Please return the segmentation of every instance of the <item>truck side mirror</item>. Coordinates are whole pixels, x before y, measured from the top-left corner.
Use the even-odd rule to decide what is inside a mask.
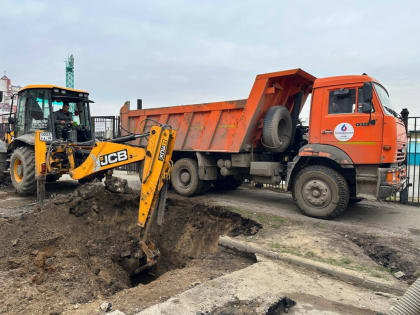
[[[370,83],[366,82],[365,82],[362,87],[363,93],[364,102],[370,103],[372,101],[373,95],[372,85]]]
[[[0,102],[4,101],[3,100],[3,91],[0,91]]]
[[[13,117],[9,117],[8,119],[8,123],[11,124],[15,124],[16,123],[16,119]]]

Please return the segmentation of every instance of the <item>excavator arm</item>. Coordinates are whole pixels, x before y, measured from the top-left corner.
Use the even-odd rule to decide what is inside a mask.
[[[89,157],[79,166],[75,168],[74,152],[78,149],[89,149],[76,144],[47,144],[48,140],[44,133],[36,130],[35,139],[35,158],[38,196],[40,196],[39,190],[44,189],[46,175],[53,171],[54,153],[58,151],[66,154],[70,166],[69,173],[72,178],[78,180],[102,172],[135,162],[144,161],[138,216],[138,224],[142,229],[140,245],[147,258],[146,264],[141,267],[141,271],[155,264],[159,256],[159,252],[149,235],[154,223],[161,225],[163,221],[163,215],[165,208],[167,186],[168,188],[171,165],[171,159],[176,137],[176,132],[168,126],[153,126],[150,131],[147,147],[145,148],[113,142],[97,142],[90,148]],[[123,140],[134,140],[129,137]]]

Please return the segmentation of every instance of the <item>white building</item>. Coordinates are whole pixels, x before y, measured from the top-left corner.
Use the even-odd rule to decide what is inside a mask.
[[[12,97],[13,99],[13,112],[17,111],[16,110],[17,100],[17,93],[20,88],[22,88],[20,86],[16,86],[11,84],[11,79],[9,79],[5,74],[4,76],[0,78],[0,91],[4,93],[3,94],[2,99],[0,99],[0,123],[7,122],[8,116],[12,103]]]

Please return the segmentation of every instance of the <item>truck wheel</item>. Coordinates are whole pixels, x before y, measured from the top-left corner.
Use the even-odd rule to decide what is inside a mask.
[[[216,181],[215,186],[215,190],[222,191],[230,190],[234,190],[238,188],[242,183],[242,180],[239,179],[233,176],[227,176],[222,179]]]
[[[198,168],[198,164],[196,160],[189,158],[183,158],[176,161],[176,162],[171,172],[171,182],[173,187],[178,194],[186,196],[191,196],[202,193],[203,185],[207,185],[203,181],[199,179]]]
[[[268,111],[264,118],[263,129],[263,141],[266,146],[274,151],[279,152],[284,152],[288,148],[291,141],[293,124],[292,123],[292,119],[289,110],[284,106],[272,106]]]
[[[322,166],[310,166],[303,169],[298,173],[294,182],[293,195],[301,211],[306,215],[313,217],[325,219],[329,219],[337,217],[347,208],[349,201],[349,188],[347,183],[343,176],[336,171],[328,167]]]
[[[10,163],[10,172],[12,184],[16,191],[20,194],[29,194],[34,193],[36,189],[35,168],[35,159],[34,152],[33,148],[27,147],[19,147],[12,153]]]

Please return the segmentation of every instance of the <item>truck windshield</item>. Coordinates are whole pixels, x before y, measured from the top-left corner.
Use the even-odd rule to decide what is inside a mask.
[[[394,117],[399,117],[398,113],[394,110],[390,99],[387,91],[380,85],[376,83],[374,83],[375,90],[386,113],[386,114],[396,116]]]

